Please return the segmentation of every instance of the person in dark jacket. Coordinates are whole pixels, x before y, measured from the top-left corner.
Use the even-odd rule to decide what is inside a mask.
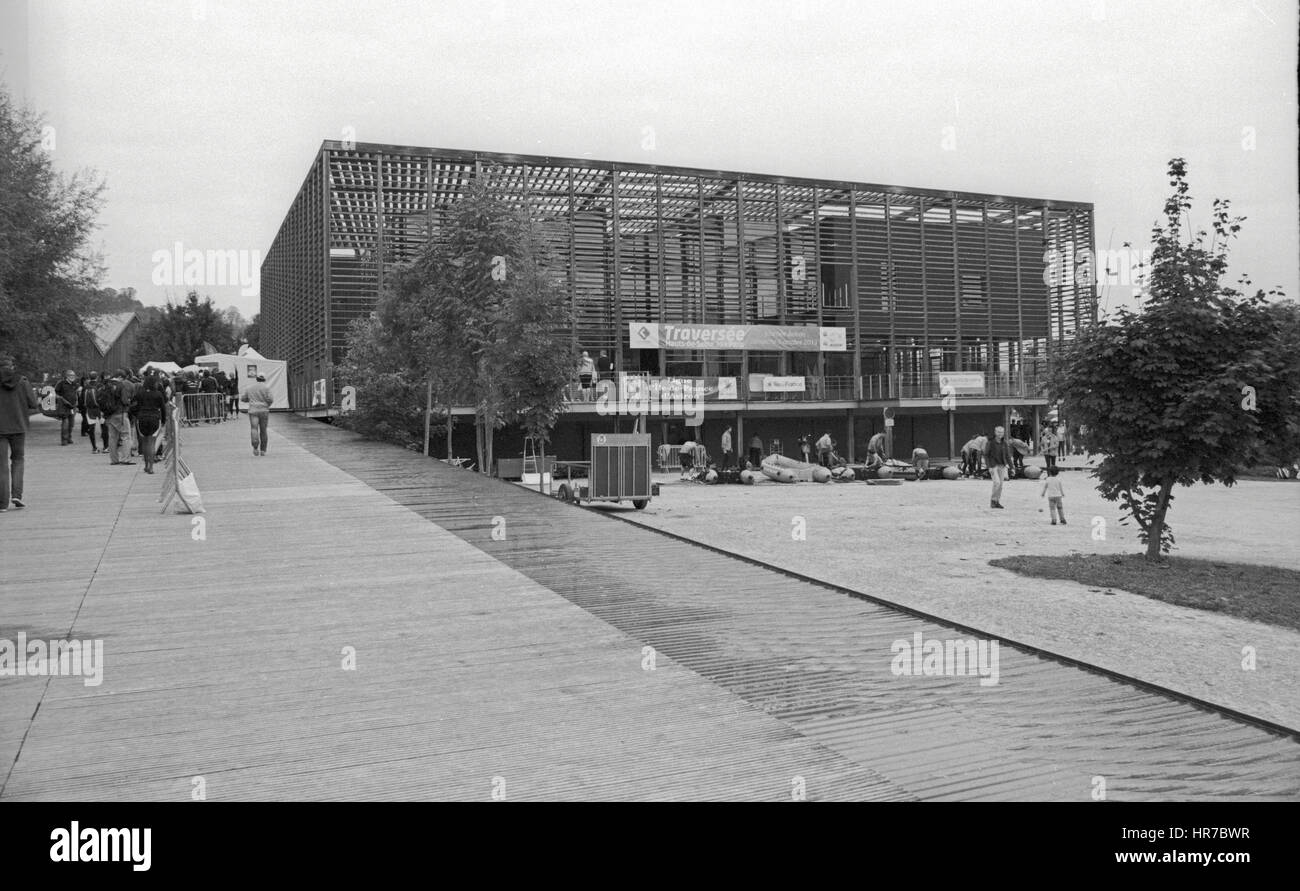
[[[97,390],[101,383],[99,372],[92,372],[80,394],[80,405],[87,422],[89,428],[93,454],[108,451],[108,429],[107,422],[98,405]]]
[[[156,436],[164,418],[164,413],[167,400],[157,381],[151,378],[137,392],[130,406],[131,417],[139,432],[140,440],[140,454],[144,461],[144,472],[152,475],[156,456]]]
[[[202,416],[205,423],[214,423],[222,419],[218,400],[220,399],[218,382],[211,372],[205,369],[202,373],[202,377],[200,381],[200,391],[202,395]]]
[[[984,456],[993,484],[990,507],[997,509],[1002,509],[1000,502],[1003,484],[1008,477],[1010,466],[1012,462],[1011,448],[1005,436],[1005,428],[998,425],[995,429],[993,438],[989,440],[985,448]]]
[[[73,445],[72,433],[77,412],[77,402],[79,387],[75,370],[69,368],[65,373],[65,377],[55,386],[56,406],[56,411],[60,421],[61,445]]]
[[[25,508],[24,495],[25,445],[30,415],[39,410],[40,404],[28,380],[15,371],[13,357],[6,354],[0,356],[0,512],[9,511],[11,502],[14,508]]]

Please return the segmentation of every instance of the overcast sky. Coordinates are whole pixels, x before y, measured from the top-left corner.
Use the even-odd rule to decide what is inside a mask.
[[[160,304],[186,289],[153,284],[157,252],[235,250],[259,266],[323,139],[339,139],[700,167],[1093,202],[1098,248],[1146,247],[1167,192],[1166,163],[1173,156],[1187,157],[1198,223],[1208,226],[1211,197],[1227,197],[1248,220],[1234,252],[1233,274],[1249,272],[1255,285],[1300,296],[1297,184],[1296,3],[1292,0],[1223,2],[1086,0],[967,2],[719,2],[715,0],[620,2],[312,2],[1,0],[5,79],[52,125],[53,156],[60,169],[95,168],[109,185],[97,237],[107,265],[106,286],[136,288],[145,303]],[[259,303],[236,284],[198,289],[251,317]],[[1109,305],[1127,298],[1129,288],[1110,288]]]

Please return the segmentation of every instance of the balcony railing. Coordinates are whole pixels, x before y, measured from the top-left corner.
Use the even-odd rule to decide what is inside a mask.
[[[906,399],[940,399],[945,395],[940,378],[950,371],[869,375],[858,378],[850,376],[803,376],[803,390],[764,391],[750,385],[751,381],[739,376],[732,378],[665,378],[647,375],[635,377],[635,386],[643,397],[665,401],[676,399],[697,400],[707,403],[723,401],[799,403],[831,401],[846,402]],[[1042,370],[1017,372],[965,372],[951,394],[959,400],[967,398],[1033,398],[1045,395],[1046,373]],[[576,382],[566,387],[565,400],[575,404],[598,401],[599,392],[595,387],[585,390]],[[729,388],[720,388],[719,380],[734,382],[734,398]]]

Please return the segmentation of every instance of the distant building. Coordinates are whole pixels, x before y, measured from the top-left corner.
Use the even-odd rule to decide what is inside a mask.
[[[409,260],[444,224],[468,181],[487,172],[541,222],[555,261],[554,273],[572,299],[575,320],[570,339],[573,354],[607,352],[615,372],[635,375],[653,390],[688,382],[709,401],[707,429],[693,432],[668,412],[651,419],[650,431],[663,442],[701,434],[711,443],[732,423],[741,442],[754,430],[791,448],[799,435],[832,431],[845,455],[862,454],[864,440],[886,428],[896,456],[922,445],[935,457],[1011,418],[1024,418],[1037,433],[1046,369],[1060,344],[1096,317],[1096,288],[1075,267],[1094,249],[1093,205],[1084,202],[599,161],[327,141],[319,151],[261,266],[262,346],[288,362],[293,408],[324,413],[339,402],[335,367],[343,360],[349,324],[369,316],[394,266]],[[576,457],[587,433],[612,429],[600,406],[576,390],[556,432],[558,448]]]
[[[96,371],[102,372],[131,367],[130,359],[142,325],[135,311],[126,311],[85,317],[81,321],[86,333],[86,339],[76,356],[70,361],[69,366],[81,373]]]

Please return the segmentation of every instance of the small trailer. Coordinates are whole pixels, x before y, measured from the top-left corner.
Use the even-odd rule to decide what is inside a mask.
[[[598,501],[619,503],[629,500],[637,510],[645,509],[652,497],[659,495],[659,485],[653,482],[651,476],[652,449],[650,435],[642,433],[620,434],[597,433],[590,436],[591,460],[587,462],[560,462],[567,474],[567,479],[559,485],[557,496],[563,501],[579,504]],[[575,479],[573,473],[575,469],[579,471],[579,478]],[[586,471],[584,481],[582,471]]]

